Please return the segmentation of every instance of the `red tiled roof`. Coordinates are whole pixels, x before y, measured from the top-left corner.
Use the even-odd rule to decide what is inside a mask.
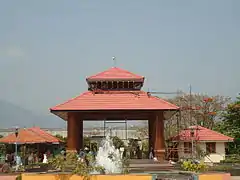
[[[18,135],[18,136],[16,139],[15,133],[12,133],[7,136],[4,137],[0,139],[0,143],[6,143],[13,144],[17,142],[17,143],[24,144],[43,143],[56,143],[56,141],[57,137],[54,141],[53,138],[50,138],[51,135],[46,132],[45,133],[41,132],[44,131],[39,128],[30,128],[28,129],[20,129]],[[60,142],[59,139],[58,142]]]
[[[194,133],[194,140],[203,141],[223,141],[227,142],[229,141],[233,141],[233,138],[227,136],[220,133],[206,128],[201,126],[192,126],[185,130],[183,130],[179,133],[180,134],[169,139],[173,141],[175,140],[190,141],[192,140],[191,134],[191,131],[195,132]]]
[[[175,110],[179,109],[179,107],[166,101],[154,96],[148,95],[149,94],[143,91],[104,91],[97,93],[93,93],[92,91],[88,91],[64,103],[51,108],[50,109],[51,111],[60,110]]]
[[[111,68],[107,70],[102,72],[95,75],[93,75],[87,78],[88,81],[103,80],[139,80],[143,81],[144,79],[144,77],[139,75],[134,74],[126,70],[120,68],[114,67]]]
[[[38,134],[46,139],[48,140],[46,141],[53,143],[57,143],[61,142],[61,140],[54,136],[41,129],[38,127],[33,127],[28,129],[31,130]]]

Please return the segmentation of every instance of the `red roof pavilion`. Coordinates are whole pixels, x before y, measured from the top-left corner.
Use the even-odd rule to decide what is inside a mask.
[[[0,139],[0,143],[4,143],[13,144],[17,142],[17,143],[22,144],[26,144],[43,143],[60,143],[61,141],[57,138],[46,132],[42,130],[38,127],[35,127],[26,129],[21,129],[20,128],[17,139],[15,133],[12,133],[7,136],[4,137]]]
[[[89,90],[81,94],[76,97],[54,107],[50,108],[50,111],[60,117],[66,120],[68,115],[63,111],[69,111],[73,110],[78,111],[87,111],[120,110],[178,110],[179,107],[164,100],[154,96],[152,96],[148,93],[141,90],[144,80],[144,76],[136,75],[128,71],[115,67],[113,67],[105,71],[89,77],[86,79],[89,86]],[[103,89],[96,86],[104,86],[99,83],[104,82],[108,86],[114,86],[114,83],[118,82],[124,84],[121,86],[127,86],[130,88],[126,89],[118,90],[109,88]],[[95,85],[95,89],[91,87]]]
[[[155,154],[157,158],[163,160],[165,156],[164,127],[165,111],[174,111],[179,110],[179,107],[164,100],[153,96],[149,93],[141,90],[144,82],[144,77],[116,67],[114,67],[105,71],[89,77],[86,79],[88,86],[88,91],[81,94],[76,97],[54,107],[50,108],[51,112],[67,121],[68,136],[67,137],[67,149],[71,151],[75,151],[83,148],[83,121],[86,120],[148,120],[149,128],[149,134],[153,134],[153,136],[149,137],[149,141],[152,147],[154,147]]]
[[[234,140],[232,137],[227,136],[220,133],[206,128],[201,126],[192,126],[187,129],[181,131],[178,135],[171,138],[170,139],[170,140],[175,141],[179,140],[184,141],[190,141],[192,140],[191,133],[193,130],[194,134],[194,138],[198,140],[199,141],[212,141],[216,142],[217,141],[227,142],[231,141],[230,142]]]

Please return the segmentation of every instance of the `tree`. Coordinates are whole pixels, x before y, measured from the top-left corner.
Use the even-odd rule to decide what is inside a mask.
[[[143,139],[144,139],[148,138],[149,134],[148,130],[149,132],[148,127],[139,127],[141,128],[137,128],[136,133],[137,137],[142,140]]]
[[[84,135],[83,140],[84,147],[90,147],[91,145],[91,139],[89,137],[85,136]]]
[[[210,129],[212,129],[216,121],[220,116],[224,109],[227,103],[228,103],[230,99],[231,98],[218,95],[214,96],[210,96],[199,94],[195,94],[189,95],[190,94],[185,94],[169,100],[169,101],[177,105],[181,108],[181,122],[180,126],[186,126],[181,128],[187,128],[188,126],[195,125],[200,125]],[[176,116],[172,117],[174,118],[176,122]]]
[[[111,138],[114,146],[116,149],[120,149],[120,147],[125,147],[123,140],[122,141],[119,137],[115,136]]]
[[[228,105],[225,111],[222,115],[222,122],[217,124],[216,129],[221,132],[229,136],[236,138],[240,138],[240,96],[236,98],[238,99],[232,103]]]
[[[215,123],[220,119],[222,113],[229,102],[231,98],[218,95],[214,96],[209,96],[201,94],[188,94],[180,93],[182,94],[177,96],[174,98],[166,100],[180,107],[180,112],[178,113],[168,112],[170,115],[166,114],[167,117],[171,117],[169,119],[165,120],[165,139],[168,139],[178,134],[182,130],[188,128],[193,125],[199,125],[211,129],[213,128]],[[172,116],[171,113],[174,114]]]
[[[224,134],[233,138],[235,138],[235,140],[239,142],[240,138],[240,96],[238,96],[234,102],[228,105],[225,111],[223,112],[222,117],[222,121],[216,124],[215,129],[215,130],[220,132],[220,133]],[[230,153],[240,153],[240,145],[238,144],[230,144],[230,145],[229,149]]]
[[[63,142],[66,143],[67,139],[67,138],[62,136],[62,135],[57,134],[54,136]]]

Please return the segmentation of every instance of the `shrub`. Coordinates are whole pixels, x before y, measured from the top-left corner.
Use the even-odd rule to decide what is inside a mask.
[[[22,176],[20,175],[19,174],[16,178],[16,180],[22,180]]]
[[[197,164],[191,161],[184,161],[181,166],[183,170],[188,171],[199,173],[197,172],[203,172],[207,170],[208,168],[208,166],[207,165],[203,163]]]

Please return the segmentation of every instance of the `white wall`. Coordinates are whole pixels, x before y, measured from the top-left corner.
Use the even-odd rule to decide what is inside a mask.
[[[204,158],[204,162],[208,162],[211,163],[211,162],[215,163],[219,163],[220,161],[225,159],[225,142],[216,142],[216,153],[210,154]],[[179,153],[178,151],[179,158],[191,158],[191,153],[184,153],[184,143],[182,142],[180,142],[179,147]],[[199,145],[201,149],[205,152],[206,152],[206,143],[204,142],[199,142]]]
[[[205,157],[205,162],[211,162],[218,163],[222,160],[225,160],[225,143],[223,142],[217,142],[216,145],[216,153],[214,154],[210,154],[209,156]],[[206,148],[206,145],[204,142],[205,146]]]

